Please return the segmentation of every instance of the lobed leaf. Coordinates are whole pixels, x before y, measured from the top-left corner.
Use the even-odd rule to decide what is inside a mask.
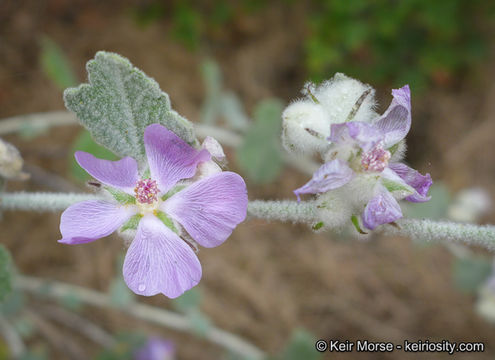
[[[130,156],[134,158],[141,164],[146,164],[146,159],[143,136],[144,130],[150,124],[159,123],[175,133],[185,141],[193,145],[196,141],[192,124],[172,109],[168,95],[160,89],[156,82],[134,66],[125,58],[117,54],[101,51],[96,54],[95,58],[87,63],[89,84],[82,84],[78,87],[66,89],[64,93],[65,106],[76,114],[81,124],[89,131],[96,142],[120,156]]]

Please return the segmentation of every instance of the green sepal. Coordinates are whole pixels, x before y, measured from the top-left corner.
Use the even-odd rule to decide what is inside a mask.
[[[168,199],[177,193],[182,190],[187,186],[184,185],[177,185],[169,191],[164,195],[161,197],[162,201],[164,201]]]
[[[147,179],[151,178],[151,172],[149,168],[147,168],[144,172],[142,176],[142,179]]]
[[[114,198],[116,200],[121,204],[125,204],[126,205],[131,204],[135,204],[136,202],[136,198],[128,194],[115,189],[110,187],[105,187],[105,191],[106,189]]]
[[[400,142],[399,142],[395,144],[394,145],[387,149],[390,153],[392,155],[394,155],[398,149],[399,147]]]
[[[382,177],[382,183],[385,187],[390,193],[398,192],[402,192],[404,197],[415,193],[415,190],[410,186],[409,185],[393,181]]]
[[[321,221],[317,223],[312,226],[312,228],[315,232],[316,231],[320,229],[324,226],[324,222]]]
[[[177,234],[179,234],[179,233],[173,222],[165,213],[161,211],[157,211],[156,213],[156,217],[164,223],[164,225],[165,225]]]
[[[362,230],[360,226],[358,217],[356,215],[352,215],[351,217],[351,221],[354,226],[359,233],[364,235],[368,234]]]
[[[137,229],[139,223],[142,217],[142,215],[141,214],[137,214],[133,216],[122,226],[121,231],[122,232],[126,231],[127,230],[133,230]]]

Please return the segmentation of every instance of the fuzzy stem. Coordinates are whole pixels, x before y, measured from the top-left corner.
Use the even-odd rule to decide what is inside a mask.
[[[38,278],[25,276],[17,276],[15,284],[20,290],[26,291],[43,297],[47,296],[54,299],[61,299],[69,295],[73,296],[77,296],[78,300],[86,304],[107,309],[115,309],[109,296],[103,293],[78,286],[66,284],[61,282]],[[194,332],[190,322],[185,316],[153,306],[138,303],[134,303],[123,309],[126,314],[139,319],[161,326],[179,331],[188,332]],[[247,359],[263,359],[265,355],[262,350],[233,334],[217,328],[211,327],[205,336],[205,339],[237,354]]]
[[[377,231],[392,235],[399,235],[414,238],[437,241],[443,240],[454,243],[465,243],[473,245],[479,245],[495,251],[495,226],[491,225],[482,226],[444,221],[437,221],[413,219],[402,219],[395,222],[399,227],[388,225],[383,226]],[[6,193],[0,194],[0,209],[11,210],[52,211],[63,210],[75,202],[99,198],[92,194],[56,193],[32,193],[21,192],[17,193]],[[318,221],[314,202],[309,201],[298,203],[294,201],[265,201],[258,200],[249,202],[248,213],[251,217],[288,222],[298,222],[309,223]]]
[[[317,220],[314,202],[304,202],[298,203],[294,201],[267,201],[258,200],[254,201],[250,201],[248,205],[248,214],[253,217],[269,220],[288,221],[297,223],[298,222],[310,223]]]
[[[14,193],[0,193],[0,209],[7,210],[43,211],[54,211],[63,210],[74,203],[97,198],[95,195],[91,194],[61,193],[41,193],[16,192]]]
[[[419,239],[431,241],[445,241],[453,243],[464,243],[472,245],[478,245],[486,248],[490,250],[495,250],[495,225],[478,225],[461,223],[457,223],[449,221],[434,221],[426,219],[401,219],[396,222],[399,228],[389,225],[383,226],[382,232],[389,235],[396,235],[405,236],[414,239]]]

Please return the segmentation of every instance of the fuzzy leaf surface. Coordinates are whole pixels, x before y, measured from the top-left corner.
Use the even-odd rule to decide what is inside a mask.
[[[95,141],[120,157],[129,156],[134,158],[141,164],[145,164],[146,160],[143,137],[144,129],[150,124],[159,123],[175,133],[190,145],[196,142],[192,124],[172,109],[168,95],[160,89],[156,81],[149,77],[140,70],[136,68],[125,58],[117,54],[99,51],[94,58],[87,63],[89,83],[80,85],[79,87],[66,89],[64,93],[64,99],[66,107],[77,115],[80,122],[91,134]]]

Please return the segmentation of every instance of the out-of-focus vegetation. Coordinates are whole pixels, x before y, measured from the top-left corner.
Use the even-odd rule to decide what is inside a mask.
[[[319,82],[338,70],[349,75],[377,85],[382,84],[395,85],[409,83],[417,91],[432,83],[442,85],[450,83],[467,69],[483,61],[487,55],[490,25],[495,18],[495,3],[481,0],[466,1],[460,0],[381,0],[373,1],[361,0],[343,1],[329,0],[319,1],[308,1],[300,16],[307,30],[303,44],[306,75]],[[154,0],[131,11],[138,24],[145,26],[166,17],[173,23],[171,35],[192,50],[197,50],[211,34],[230,31],[232,24],[244,16],[260,15],[269,8],[270,2],[263,0],[233,3],[223,0],[212,0],[206,4],[189,1],[174,1],[165,6]],[[299,10],[302,4],[289,0],[280,0],[283,6]]]
[[[312,2],[316,5],[307,20],[311,30],[306,42],[306,64],[309,72],[316,77],[320,77],[331,69],[337,69],[347,74],[375,84],[386,81],[391,81],[397,84],[410,83],[419,88],[431,81],[442,84],[448,82],[452,76],[473,64],[482,60],[487,53],[488,32],[483,29],[494,18],[494,3],[481,0],[468,1],[458,0],[404,0],[400,1],[386,0],[368,1],[364,0],[342,1],[327,0],[320,2]]]

